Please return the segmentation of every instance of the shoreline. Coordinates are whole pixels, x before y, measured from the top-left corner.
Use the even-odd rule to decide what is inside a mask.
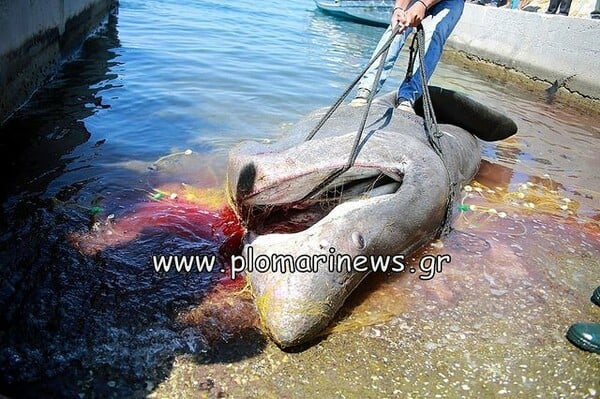
[[[500,65],[472,54],[450,48],[446,48],[442,55],[443,62],[468,69],[493,79],[506,82],[511,85],[513,85],[520,90],[538,94],[542,97],[546,95],[545,91],[554,83],[534,76],[530,76],[513,68]],[[568,87],[560,87],[554,96],[553,101],[565,102],[587,115],[600,114],[600,99],[592,98],[570,90]]]
[[[503,8],[485,7],[467,3],[462,17],[447,43],[446,48],[462,55],[473,63],[482,64],[491,64],[497,67],[492,76],[497,76],[498,70],[513,71],[529,78],[532,82],[526,86],[546,88],[557,80],[567,80],[560,91],[575,95],[573,99],[584,107],[596,110],[600,108],[600,69],[597,64],[600,56],[600,20],[596,20],[528,12]],[[489,74],[488,68],[483,65],[477,69]]]

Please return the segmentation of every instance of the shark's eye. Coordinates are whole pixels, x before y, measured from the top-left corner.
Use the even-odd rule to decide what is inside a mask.
[[[355,246],[357,249],[361,250],[365,248],[365,242],[364,238],[361,233],[354,231],[351,236],[352,242]]]

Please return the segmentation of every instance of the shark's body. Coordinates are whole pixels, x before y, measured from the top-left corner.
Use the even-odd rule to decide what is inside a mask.
[[[448,197],[474,178],[481,160],[478,139],[468,132],[456,126],[440,124],[442,159],[430,145],[420,116],[395,110],[384,99],[373,103],[358,155],[352,167],[329,185],[310,202],[303,199],[334,171],[344,166],[348,159],[364,109],[343,105],[309,142],[306,137],[325,112],[318,111],[308,116],[290,130],[288,134],[274,144],[243,143],[231,151],[228,172],[228,188],[235,206],[246,223],[251,237],[243,252],[249,263],[262,262],[263,270],[248,272],[248,277],[263,324],[269,334],[282,347],[294,346],[313,338],[327,326],[348,296],[369,272],[331,270],[330,260],[336,255],[363,256],[390,256],[408,254],[435,238],[445,220]],[[275,233],[268,219],[285,208],[292,219],[315,224],[303,227],[292,233]],[[278,271],[263,271],[267,260],[282,259],[282,255],[291,255],[287,260],[302,260],[303,272],[281,272],[281,262]],[[312,260],[313,269],[306,272],[306,265]]]

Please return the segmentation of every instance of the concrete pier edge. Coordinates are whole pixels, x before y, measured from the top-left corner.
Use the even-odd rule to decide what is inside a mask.
[[[27,101],[34,92],[56,73],[61,63],[78,49],[90,32],[97,28],[106,17],[118,4],[118,0],[36,0],[22,1],[0,0],[0,124],[7,120],[13,113]]]
[[[585,103],[595,109],[600,108],[600,20],[560,16],[509,9],[466,4],[463,15],[447,43],[447,49],[460,54],[472,64],[480,64],[476,68],[488,74],[511,72],[516,80],[526,77],[531,80],[532,87],[536,85],[547,86],[557,80],[561,82],[565,80],[562,90],[571,95],[576,102]]]

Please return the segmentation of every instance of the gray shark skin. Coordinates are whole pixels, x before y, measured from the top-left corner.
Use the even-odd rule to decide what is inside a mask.
[[[428,143],[422,117],[393,109],[387,96],[373,102],[360,147],[360,152],[352,168],[340,176],[313,199],[302,200],[324,179],[347,162],[364,108],[342,105],[311,141],[304,141],[307,135],[324,114],[324,110],[316,111],[302,120],[275,144],[242,143],[230,151],[227,180],[228,192],[234,206],[249,232],[243,253],[247,265],[261,259],[273,259],[272,255],[291,255],[292,259],[318,259],[318,270],[303,271],[259,270],[246,272],[264,329],[281,348],[304,344],[322,333],[350,294],[370,272],[331,268],[327,261],[337,254],[372,256],[407,255],[435,238],[444,220],[450,187],[456,192],[472,179],[478,170],[481,158],[478,140],[470,133],[456,126],[439,124],[443,135],[440,139],[445,164]],[[261,217],[292,209],[296,219],[315,222],[292,233],[273,233],[271,227],[259,224]]]

